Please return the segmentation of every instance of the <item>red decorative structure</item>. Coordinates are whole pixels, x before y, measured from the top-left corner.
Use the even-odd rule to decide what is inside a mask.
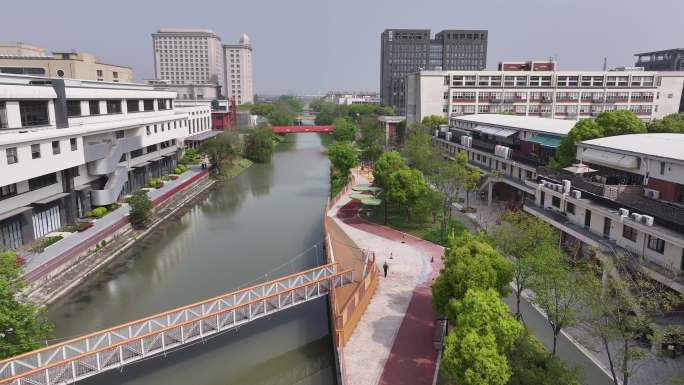
[[[212,111],[211,115],[212,121],[212,130],[229,130],[237,126],[237,109],[236,104],[234,98],[230,98],[228,107],[226,111]]]

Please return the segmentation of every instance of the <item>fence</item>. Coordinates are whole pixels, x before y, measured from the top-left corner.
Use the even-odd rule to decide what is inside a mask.
[[[355,328],[369,303],[372,296],[379,282],[379,273],[376,267],[375,254],[373,253],[372,257],[368,260],[366,268],[366,275],[360,283],[355,289],[347,301],[337,312],[335,316],[335,338],[338,342],[340,346],[344,346],[351,336]]]

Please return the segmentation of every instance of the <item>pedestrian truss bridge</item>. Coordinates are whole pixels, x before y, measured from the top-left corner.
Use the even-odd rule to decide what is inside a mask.
[[[236,291],[130,322],[0,361],[0,384],[23,385],[53,385],[70,383],[156,355],[165,353],[185,345],[225,331],[231,330],[255,320],[326,295],[335,288],[353,282],[353,270],[338,271],[336,263],[331,263]]]

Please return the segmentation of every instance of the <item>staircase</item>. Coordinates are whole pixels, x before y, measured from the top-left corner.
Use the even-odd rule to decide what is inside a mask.
[[[115,170],[110,174],[108,176],[108,180],[102,190],[91,190],[91,201],[93,206],[105,206],[116,202],[122,190],[124,184],[128,179],[128,170],[126,166],[117,166]]]
[[[114,145],[104,143],[100,143],[94,146],[100,147],[95,150],[102,151],[102,146],[109,147],[109,149],[104,157],[88,162],[88,172],[93,175],[107,175],[113,173],[117,167],[119,161],[126,150],[127,146],[127,142],[124,140],[118,140]]]

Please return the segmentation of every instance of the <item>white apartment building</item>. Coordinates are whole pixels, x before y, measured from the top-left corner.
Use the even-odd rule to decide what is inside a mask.
[[[146,185],[148,179],[168,174],[174,169],[185,139],[210,130],[210,109],[206,106],[175,108],[175,92],[158,90],[146,85],[86,81],[13,75],[0,75],[0,248],[19,248],[67,224],[72,224],[92,207],[109,205],[123,196]]]
[[[225,87],[224,92],[227,97],[234,99],[237,105],[248,103],[252,103],[254,99],[253,80],[252,53],[252,47],[250,38],[247,34],[243,34],[240,39],[238,44],[230,45],[223,45],[223,51]]]
[[[155,78],[162,81],[166,81],[168,88],[177,92],[179,99],[214,99],[220,96],[220,88],[224,83],[223,58],[220,37],[210,30],[200,29],[185,29],[163,28],[152,34],[155,69]]]
[[[429,115],[451,117],[470,114],[507,113],[523,116],[534,116],[574,120],[596,116],[602,111],[631,110],[643,120],[650,120],[683,110],[681,103],[684,84],[684,72],[651,72],[638,69],[604,71],[421,71],[407,76],[407,123],[414,123]]]

